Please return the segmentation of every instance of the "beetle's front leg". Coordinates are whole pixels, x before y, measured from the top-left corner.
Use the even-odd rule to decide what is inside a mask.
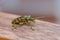
[[[33,28],[34,27],[30,25],[30,27],[32,30],[36,30]]]
[[[33,30],[35,30],[32,23],[29,23],[29,27]]]

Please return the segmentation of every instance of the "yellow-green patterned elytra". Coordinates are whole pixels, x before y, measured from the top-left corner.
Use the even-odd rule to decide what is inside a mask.
[[[20,17],[19,17],[13,20],[12,22],[12,26],[15,30],[18,26],[16,25],[29,25],[32,30],[33,28],[33,27],[31,23],[32,21],[34,23],[35,22],[35,18],[33,18],[30,16],[22,16]]]

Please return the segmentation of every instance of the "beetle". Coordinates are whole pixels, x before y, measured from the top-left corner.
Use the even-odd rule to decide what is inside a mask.
[[[17,25],[29,25],[29,27],[33,30],[34,30],[33,27],[34,26],[30,23],[35,23],[35,18],[33,18],[29,15],[27,16],[22,16],[17,18],[12,21],[12,25],[13,29],[16,29],[17,27]]]

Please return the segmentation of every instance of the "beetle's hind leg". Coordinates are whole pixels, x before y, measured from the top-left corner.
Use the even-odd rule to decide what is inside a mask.
[[[12,30],[17,29],[17,25],[15,24],[12,25]]]

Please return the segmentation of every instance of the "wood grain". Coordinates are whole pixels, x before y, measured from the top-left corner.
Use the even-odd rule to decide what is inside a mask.
[[[60,25],[56,24],[43,21],[39,20],[36,20],[36,21],[33,26],[35,30],[36,31],[32,31],[29,27],[30,26],[24,25],[23,27],[19,27],[15,30],[11,30],[12,26],[11,25],[11,21],[15,18],[20,16],[18,15],[17,15],[6,13],[0,12],[0,29],[6,30],[12,32],[20,38],[19,40],[21,39],[22,40],[60,40]],[[1,32],[1,31],[0,30],[0,32]]]

